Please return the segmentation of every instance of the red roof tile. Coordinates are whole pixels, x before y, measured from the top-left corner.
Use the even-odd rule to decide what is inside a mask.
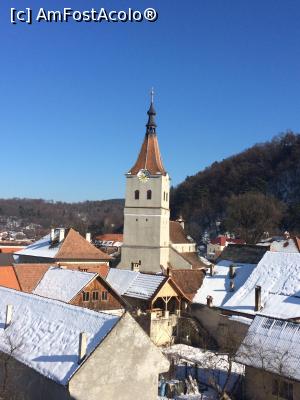
[[[137,160],[135,164],[129,172],[135,176],[141,169],[145,169],[149,171],[153,175],[159,173],[166,176],[166,172],[163,166],[160,153],[157,137],[156,133],[146,133],[139,155]]]
[[[107,254],[98,249],[84,238],[77,232],[71,228],[68,233],[55,257],[58,260],[68,259],[69,260],[109,260],[112,258]]]
[[[2,286],[13,289],[18,290],[20,290],[20,286],[14,269],[12,266],[1,266],[0,269],[0,286]]]
[[[123,242],[123,234],[109,233],[105,234],[99,235],[94,239],[101,241],[110,241],[119,242]]]
[[[170,272],[171,278],[182,291],[189,300],[192,300],[196,294],[198,290],[202,285],[205,274],[204,270],[190,270],[182,269],[178,270],[173,268]]]
[[[33,289],[37,286],[38,283],[52,264],[15,264],[14,267],[16,275],[18,279],[20,285],[20,289],[25,292],[31,293]]]
[[[177,244],[186,243],[193,243],[189,240],[188,240],[187,236],[183,228],[179,222],[177,221],[171,221],[169,222],[170,232],[170,239],[171,243]]]

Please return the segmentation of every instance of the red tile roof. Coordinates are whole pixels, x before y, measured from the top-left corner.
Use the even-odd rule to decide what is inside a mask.
[[[31,293],[34,288],[36,287],[38,283],[52,264],[15,264],[14,269],[20,285],[20,289],[25,292]]]
[[[0,286],[2,286],[13,289],[18,290],[20,290],[20,286],[14,269],[12,266],[1,266],[0,269]]]
[[[123,242],[123,234],[111,233],[106,233],[108,234],[104,234],[96,236],[95,239],[101,241],[110,241],[119,242]]]
[[[166,172],[163,166],[160,153],[157,137],[156,133],[146,133],[140,152],[138,158],[136,162],[129,172],[135,176],[141,169],[147,169],[150,173],[154,175],[158,173],[163,174],[161,175],[166,175]]]
[[[218,236],[217,238],[211,239],[210,243],[213,244],[217,244],[221,246],[225,246],[227,241],[227,243],[238,244],[245,244],[245,241],[241,239],[235,239],[229,238],[225,236]]]
[[[109,255],[96,248],[93,244],[90,243],[77,232],[71,228],[68,233],[55,257],[58,260],[93,260],[110,260],[111,258]]]
[[[202,285],[205,274],[204,270],[200,270],[172,269],[170,273],[171,278],[182,291],[188,299],[192,301],[198,290]]]
[[[169,222],[170,234],[170,239],[171,243],[177,244],[186,243],[193,243],[189,240],[188,240],[187,236],[183,228],[179,222],[177,221],[171,221]]]

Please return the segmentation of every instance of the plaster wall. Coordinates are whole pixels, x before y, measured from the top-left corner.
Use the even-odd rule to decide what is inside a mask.
[[[158,380],[159,373],[166,372],[169,368],[169,363],[156,346],[154,345],[146,334],[130,315],[126,313],[117,325],[83,365],[70,381],[69,386],[70,393],[78,400],[110,400],[115,399],[130,400],[134,399],[153,400],[157,400]]]

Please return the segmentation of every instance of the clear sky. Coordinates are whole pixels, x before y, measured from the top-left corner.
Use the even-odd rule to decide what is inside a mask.
[[[175,185],[215,161],[220,160],[288,129],[300,132],[300,0],[122,0],[2,0],[0,6],[0,116],[1,176],[0,197],[25,197],[72,201],[115,198],[124,196],[125,188],[124,174],[134,163],[144,136],[150,89],[154,85],[159,141],[164,163]],[[77,10],[105,7],[109,10],[156,8],[160,18],[154,23],[58,23],[10,24],[10,7],[54,10],[70,7]]]

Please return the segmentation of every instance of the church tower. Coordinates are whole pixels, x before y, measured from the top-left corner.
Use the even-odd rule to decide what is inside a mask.
[[[156,113],[154,107],[152,90],[151,95],[151,103],[148,112],[148,121],[146,125],[146,132],[142,146],[136,162],[126,175],[126,194],[124,214],[124,234],[123,245],[121,251],[121,261],[117,268],[136,270],[144,272],[161,272],[161,266],[167,269],[169,258],[169,221],[170,217],[169,200],[170,179],[163,166],[159,148],[156,130],[157,126],[155,120]]]

